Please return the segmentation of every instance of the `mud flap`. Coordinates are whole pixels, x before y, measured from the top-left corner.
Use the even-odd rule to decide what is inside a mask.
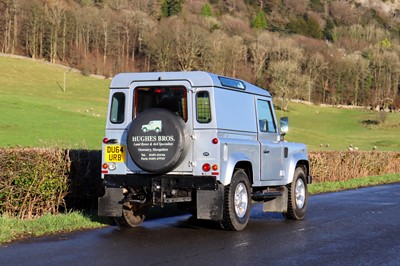
[[[224,187],[221,185],[219,185],[217,190],[197,190],[197,219],[212,220],[219,221],[223,219],[223,215],[224,193]]]
[[[282,192],[282,196],[280,196],[270,201],[264,202],[263,205],[263,211],[266,212],[276,212],[285,213],[287,212],[288,204],[288,191],[287,187],[284,187]]]
[[[123,188],[107,188],[106,186],[104,196],[98,198],[98,214],[99,216],[120,217],[122,216],[122,201],[124,197],[123,194]]]

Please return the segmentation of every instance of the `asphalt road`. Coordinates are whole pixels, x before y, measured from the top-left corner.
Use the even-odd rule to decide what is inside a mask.
[[[280,215],[263,213],[260,205],[253,205],[251,219],[246,230],[241,232],[222,231],[214,222],[197,222],[192,220],[189,215],[148,220],[140,227],[132,230],[115,227],[34,239],[28,241],[15,243],[0,248],[0,265],[400,265],[400,184],[393,184],[336,193],[323,194],[310,197],[308,213],[304,221],[286,221]]]

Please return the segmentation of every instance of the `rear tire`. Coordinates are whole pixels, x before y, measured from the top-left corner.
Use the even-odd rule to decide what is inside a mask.
[[[135,227],[139,226],[144,220],[147,213],[148,207],[147,205],[138,203],[125,202],[123,205],[122,216],[115,219],[116,222],[119,226],[132,228]]]
[[[239,169],[234,172],[232,179],[231,184],[225,187],[224,198],[224,204],[223,219],[221,222],[222,227],[227,230],[240,231],[245,229],[249,220],[251,204],[250,191],[250,183],[248,177],[246,173],[243,169]]]
[[[304,218],[307,209],[308,203],[308,188],[306,179],[306,175],[302,167],[298,167],[295,171],[294,176],[292,183],[287,185],[288,193],[288,206],[287,213],[283,213],[283,215],[286,219],[295,220],[299,220]]]

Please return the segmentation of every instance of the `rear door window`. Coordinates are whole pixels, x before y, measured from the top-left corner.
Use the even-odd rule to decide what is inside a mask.
[[[179,116],[186,122],[188,118],[187,105],[187,92],[185,87],[181,86],[158,86],[156,87],[139,87],[135,89],[134,99],[134,117],[135,117],[142,112],[150,108],[162,108],[167,109]]]

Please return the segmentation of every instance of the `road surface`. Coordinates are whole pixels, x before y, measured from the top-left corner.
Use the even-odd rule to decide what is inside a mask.
[[[310,196],[309,207],[305,221],[285,221],[280,214],[263,213],[261,204],[253,206],[250,221],[246,230],[241,232],[222,231],[215,222],[201,222],[191,219],[189,215],[154,219],[146,221],[141,227],[133,229],[123,229],[113,226],[106,228],[34,239],[15,243],[0,247],[0,265],[215,265],[400,265],[400,183],[341,192]]]

